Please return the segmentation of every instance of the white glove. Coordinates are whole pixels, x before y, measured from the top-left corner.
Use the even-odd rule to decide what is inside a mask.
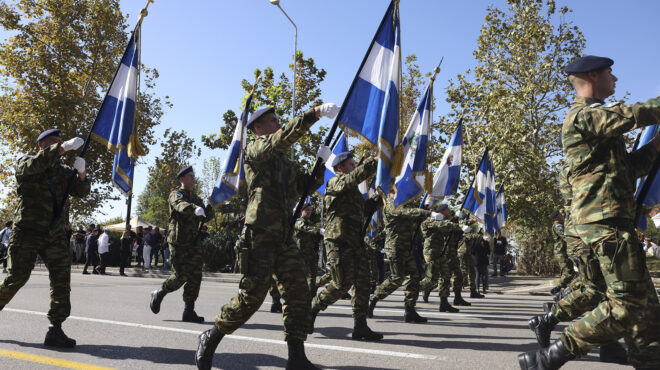
[[[322,159],[323,163],[327,162],[328,159],[332,153],[332,151],[329,147],[325,145],[321,145],[318,150],[316,156],[316,157]]]
[[[440,220],[444,219],[444,216],[440,213],[435,212],[431,212],[431,218],[432,218],[439,221]]]
[[[340,107],[333,103],[326,103],[320,106],[320,115],[329,118],[333,118],[339,113]]]
[[[85,164],[86,164],[85,160],[81,157],[76,156],[73,166],[75,170],[79,173],[85,173]]]
[[[79,137],[76,137],[69,140],[62,142],[61,147],[64,151],[76,150],[80,148],[84,143],[83,139]]]
[[[325,230],[324,228],[320,228],[319,231],[320,235],[322,235],[323,237]]]
[[[204,209],[201,207],[196,207],[195,211],[194,212],[195,215],[198,216],[206,217],[206,215]]]

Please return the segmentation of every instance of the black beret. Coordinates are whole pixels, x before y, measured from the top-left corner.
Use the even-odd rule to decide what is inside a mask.
[[[586,56],[580,57],[575,60],[567,65],[564,70],[567,74],[578,73],[583,73],[602,70],[611,66],[615,63],[611,58],[588,55]]]
[[[193,171],[193,167],[191,166],[187,166],[180,170],[178,174],[177,173],[177,178],[179,178],[185,175],[189,172],[191,172]]]
[[[257,110],[251,115],[246,125],[247,129],[252,129],[252,126],[254,122],[259,120],[262,116],[269,113],[274,113],[276,108],[272,107],[266,107]]]
[[[36,141],[38,142],[44,139],[49,136],[60,136],[61,130],[57,129],[49,129],[47,130],[42,132],[38,137]]]
[[[550,215],[550,219],[554,219],[553,220],[559,216],[560,212],[557,210],[553,211]]]
[[[436,208],[437,211],[440,212],[445,210],[448,209],[448,205],[443,203],[443,204],[438,205]]]
[[[343,152],[336,155],[331,164],[332,168],[340,164],[344,161],[355,156],[350,152]]]

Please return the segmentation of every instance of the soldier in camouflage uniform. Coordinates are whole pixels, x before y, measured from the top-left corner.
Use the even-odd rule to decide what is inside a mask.
[[[440,297],[448,297],[450,284],[454,293],[454,305],[471,306],[471,304],[462,298],[462,290],[464,277],[461,268],[460,261],[458,255],[458,246],[463,237],[463,232],[461,228],[458,224],[458,219],[455,217],[450,221],[454,224],[455,228],[451,235],[450,247],[446,249],[445,259],[447,260],[447,264],[441,266],[441,275],[442,287],[440,291]],[[445,311],[441,308],[440,312],[454,312],[449,305],[444,305]]]
[[[316,278],[318,269],[319,249],[319,245],[320,241],[323,236],[324,230],[318,227],[311,221],[312,207],[311,202],[307,201],[305,204],[300,217],[297,221],[294,228],[294,239],[304,259],[307,269],[307,280],[310,291],[310,296],[314,297],[317,291]]]
[[[476,285],[476,274],[474,262],[472,255],[473,246],[481,242],[482,238],[480,235],[472,231],[471,225],[462,225],[463,237],[459,243],[458,254],[461,269],[464,279],[463,286],[466,286],[466,280],[469,285],[470,291],[470,298],[484,298],[484,295],[477,292]]]
[[[568,252],[572,257],[578,272],[578,278],[574,279],[569,286],[571,292],[554,304],[546,314],[535,316],[528,321],[529,328],[535,333],[539,346],[543,348],[550,345],[550,336],[552,331],[559,322],[570,322],[585,313],[595,308],[605,296],[606,285],[597,259],[591,249],[583,243],[577,234],[570,216],[570,207],[572,199],[572,190],[568,180],[568,167],[565,166],[560,172],[559,179],[559,186],[564,202],[564,210],[566,214],[564,234]],[[599,347],[600,362],[626,363],[626,351],[617,340]]]
[[[432,212],[424,209],[398,207],[394,207],[394,190],[392,190],[383,211],[383,219],[386,236],[385,246],[386,254],[389,260],[391,275],[381,284],[377,288],[370,301],[368,316],[372,317],[377,302],[387,297],[405,282],[405,309],[404,322],[422,323],[428,321],[416,312],[415,307],[419,292],[419,275],[415,261],[412,255],[413,232],[423,220],[431,216]],[[433,212],[434,218],[441,216]]]
[[[336,155],[332,164],[337,175],[328,181],[324,200],[325,231],[324,238],[331,281],[313,298],[311,335],[316,315],[338,300],[353,286],[354,290],[351,303],[353,309],[354,327],[352,338],[358,340],[376,341],[384,338],[381,334],[373,332],[366,324],[369,296],[369,278],[367,248],[364,242],[364,232],[363,225],[365,218],[369,218],[383,204],[378,193],[365,201],[357,186],[375,174],[377,161],[373,158],[366,159],[361,165],[357,166],[350,151]]]
[[[90,192],[90,183],[86,176],[84,159],[76,157],[73,169],[62,164],[61,156],[68,151],[78,149],[83,143],[82,139],[76,138],[63,142],[60,136],[60,130],[53,129],[42,132],[37,139],[39,150],[36,155],[25,155],[18,160],[15,171],[18,197],[13,228],[8,247],[8,274],[0,285],[0,311],[28,280],[38,254],[41,258],[49,271],[50,287],[50,307],[47,316],[51,324],[45,338],[44,345],[56,347],[71,348],[75,347],[76,341],[66,336],[62,330],[61,325],[70,314],[70,279],[72,255],[65,234],[66,217],[54,217],[63,200],[69,179],[76,170],[78,174],[71,190],[71,195],[78,197],[85,197]]]
[[[551,291],[552,295],[559,293],[562,289],[566,288],[575,277],[572,260],[568,257],[567,246],[564,234],[564,216],[557,210],[550,215],[550,217],[554,222],[551,232],[554,242],[554,256],[558,263],[560,268],[560,276],[558,284]]]
[[[283,317],[284,331],[289,353],[287,369],[317,369],[305,356],[304,345],[311,321],[311,300],[306,278],[304,261],[297,247],[290,237],[292,232],[290,222],[293,215],[292,208],[307,184],[312,181],[311,189],[316,189],[323,183],[323,170],[313,179],[298,169],[288,160],[286,152],[322,116],[333,118],[340,110],[335,104],[327,103],[311,109],[291,121],[285,128],[281,128],[274,108],[263,108],[253,113],[246,127],[256,135],[255,139],[247,144],[244,154],[244,166],[248,198],[248,204],[243,232],[244,245],[239,248],[240,270],[243,275],[239,284],[239,293],[223,306],[214,326],[200,335],[196,358],[198,369],[210,369],[215,349],[224,335],[232,333],[246,322],[260,307],[271,285],[271,279],[275,276],[283,301]],[[324,145],[317,155],[321,158],[327,158],[332,151]]]
[[[605,299],[592,311],[566,328],[558,341],[543,349],[519,355],[519,363],[522,369],[556,369],[573,358],[583,356],[591,349],[624,337],[628,346],[629,362],[637,368],[660,369],[660,307],[634,227],[635,209],[635,179],[648,173],[660,150],[660,137],[656,136],[651,142],[630,154],[626,150],[624,134],[635,129],[660,122],[660,97],[632,105],[617,103],[606,104],[602,101],[613,94],[616,78],[611,73],[612,59],[588,56],[578,59],[564,68],[578,95],[568,113],[562,129],[562,143],[569,171],[569,180],[572,190],[571,216],[578,236],[597,256],[607,287]]]
[[[192,166],[187,166],[178,173],[177,177],[182,187],[171,192],[168,200],[170,216],[168,240],[172,270],[172,274],[163,283],[161,288],[152,292],[150,306],[153,313],[157,314],[160,310],[161,303],[165,295],[175,291],[184,285],[183,298],[185,306],[182,316],[182,321],[187,322],[204,323],[204,318],[197,315],[194,309],[195,302],[198,297],[202,278],[203,262],[200,235],[200,224],[213,220],[214,212],[213,208],[209,205],[204,206],[203,200],[194,193],[195,178]]]

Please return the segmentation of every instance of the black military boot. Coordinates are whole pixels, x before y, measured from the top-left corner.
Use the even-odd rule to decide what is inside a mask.
[[[216,349],[221,340],[224,336],[214,324],[212,328],[201,333],[198,337],[198,348],[196,352],[195,361],[199,370],[210,370],[212,366],[213,357]]]
[[[468,302],[463,299],[461,295],[461,292],[454,292],[454,299],[453,304],[457,306],[471,306],[471,303]]]
[[[379,300],[376,296],[371,296],[368,309],[367,317],[372,318],[373,318],[375,306]]]
[[[431,293],[431,290],[424,290],[423,295],[422,297],[424,302],[427,303],[429,302],[429,298]]]
[[[553,296],[560,292],[561,291],[561,287],[562,286],[558,285],[554,287],[553,287],[550,292]]]
[[[312,309],[311,310],[311,322],[309,328],[308,334],[312,334],[314,330],[315,322],[317,316],[320,311],[320,309],[317,305],[313,305]]]
[[[484,298],[485,296],[481,294],[477,291],[475,290],[471,290],[470,297],[471,298]]]
[[[160,289],[156,290],[151,293],[151,297],[150,306],[151,310],[154,314],[158,314],[160,310],[160,306],[162,301],[164,297],[167,293],[163,289]]]
[[[599,348],[600,362],[622,364],[628,364],[627,355],[627,350],[622,344],[617,341],[603,345]]]
[[[439,311],[442,312],[456,313],[460,310],[450,305],[447,297],[441,297],[441,303],[440,301]]]
[[[287,370],[318,370],[318,368],[311,363],[307,358],[304,351],[304,345],[302,341],[293,339],[289,339],[287,342],[288,348],[288,359],[286,367]]]
[[[565,363],[575,358],[565,347],[561,341],[562,340],[558,340],[548,347],[537,350],[524,353],[518,356],[519,365],[522,370],[557,370]]]
[[[555,327],[559,321],[552,313],[553,312],[549,312],[543,315],[539,315],[532,318],[528,321],[528,325],[531,330],[535,333],[538,344],[542,348],[548,347],[550,344],[550,336],[552,331]]]
[[[423,317],[420,316],[416,311],[414,307],[412,307],[406,306],[405,308],[404,321],[407,323],[411,322],[416,323],[426,323],[427,319]]]
[[[204,317],[198,316],[195,311],[194,308],[194,302],[187,302],[186,301],[184,310],[182,316],[182,321],[186,322],[199,323],[203,323],[204,321]]]
[[[383,335],[379,333],[374,332],[368,327],[366,318],[364,317],[362,318],[356,318],[354,321],[354,329],[352,335],[352,339],[356,340],[375,341],[379,341],[383,339]]]
[[[282,313],[283,311],[281,302],[279,298],[273,298],[273,300],[270,308],[270,312],[273,313]]]
[[[45,337],[44,344],[46,346],[52,347],[67,348],[74,348],[76,345],[76,340],[69,338],[63,331],[61,327],[61,323],[51,323]]]
[[[551,312],[552,308],[552,306],[556,303],[550,302],[545,302],[543,305],[544,312]]]

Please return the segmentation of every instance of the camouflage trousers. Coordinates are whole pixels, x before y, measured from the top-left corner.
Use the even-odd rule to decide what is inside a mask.
[[[598,260],[591,249],[587,246],[583,244],[580,238],[574,235],[569,235],[569,230],[567,227],[565,236],[569,251],[578,270],[578,277],[573,280],[569,285],[571,292],[552,307],[553,314],[559,321],[564,322],[571,321],[577,318],[584,313],[593,310],[605,297],[606,285],[600,267]]]
[[[404,289],[405,297],[404,302],[406,307],[415,307],[419,294],[419,274],[416,263],[410,248],[386,248],[386,255],[389,260],[391,275],[381,284],[375,290],[374,296],[381,300],[387,297],[402,285],[404,285]]]
[[[554,248],[554,255],[557,262],[560,268],[560,278],[557,284],[563,288],[567,287],[570,282],[574,279],[575,275],[574,273],[572,260],[569,257],[566,248],[566,244],[560,243]]]
[[[463,280],[462,284],[464,286],[469,283],[469,289],[472,291],[476,291],[476,273],[475,268],[474,261],[470,253],[464,254],[459,255],[460,265],[461,271],[463,276]]]
[[[198,245],[183,245],[169,244],[172,273],[162,284],[162,288],[165,292],[170,293],[175,291],[184,286],[183,297],[183,301],[187,303],[194,303],[198,297],[201,284],[203,263],[201,247]]]
[[[318,244],[315,246],[307,246],[301,249],[300,251],[305,263],[306,267],[306,273],[308,286],[311,292],[315,292],[317,289],[316,282],[316,278],[318,270],[318,256],[319,258]]]
[[[323,287],[327,284],[332,280],[332,277],[330,271],[328,270],[327,272],[318,279],[317,278],[316,284],[318,288]]]
[[[325,240],[325,244],[331,280],[318,294],[313,300],[314,305],[323,311],[330,305],[334,303],[347,293],[353,285],[354,291],[352,295],[351,302],[353,313],[353,317],[357,319],[366,317],[369,303],[369,282],[368,259],[366,247],[360,243],[357,245],[349,245],[336,240]]]
[[[0,285],[0,311],[27,282],[33,269],[37,255],[43,260],[49,272],[50,288],[50,307],[47,316],[51,323],[62,323],[70,314],[71,307],[70,300],[70,284],[72,253],[63,231],[59,232],[52,230],[27,231],[15,226],[12,232],[8,248],[8,274]]]
[[[457,250],[449,245],[445,253],[446,262],[440,266],[440,272],[441,282],[439,290],[439,295],[441,298],[449,296],[449,291],[451,285],[455,294],[460,294],[462,290],[463,280],[463,276],[457,254]],[[454,279],[453,284],[451,280],[453,275]]]
[[[646,266],[644,254],[631,221],[612,219],[597,223],[577,225],[576,230],[582,241],[593,250],[598,260],[607,287],[604,300],[600,302],[596,308],[589,312],[581,319],[573,323],[563,331],[561,339],[566,348],[573,354],[579,357],[584,355],[591,349],[624,337],[627,345],[629,362],[636,367],[660,368],[660,305]]]
[[[223,306],[216,318],[216,325],[223,334],[231,334],[245,323],[259,308],[262,304],[274,278],[283,301],[283,319],[285,340],[291,339],[306,340],[307,332],[311,322],[311,299],[306,279],[304,261],[297,246],[292,242],[286,242],[286,232],[278,233],[267,232],[263,230],[246,227],[243,236],[247,250],[245,255],[240,258],[244,258],[242,271],[243,275],[239,283],[239,293]]]
[[[436,248],[425,247],[423,251],[423,255],[426,263],[425,276],[420,282],[419,289],[422,291],[432,290],[437,287],[439,291],[441,288],[440,272],[442,264],[446,264],[446,260],[441,256],[442,252]]]
[[[378,265],[377,257],[376,253],[379,253],[372,249],[367,249],[367,253],[369,270],[369,286],[374,287],[378,285],[379,272]]]

